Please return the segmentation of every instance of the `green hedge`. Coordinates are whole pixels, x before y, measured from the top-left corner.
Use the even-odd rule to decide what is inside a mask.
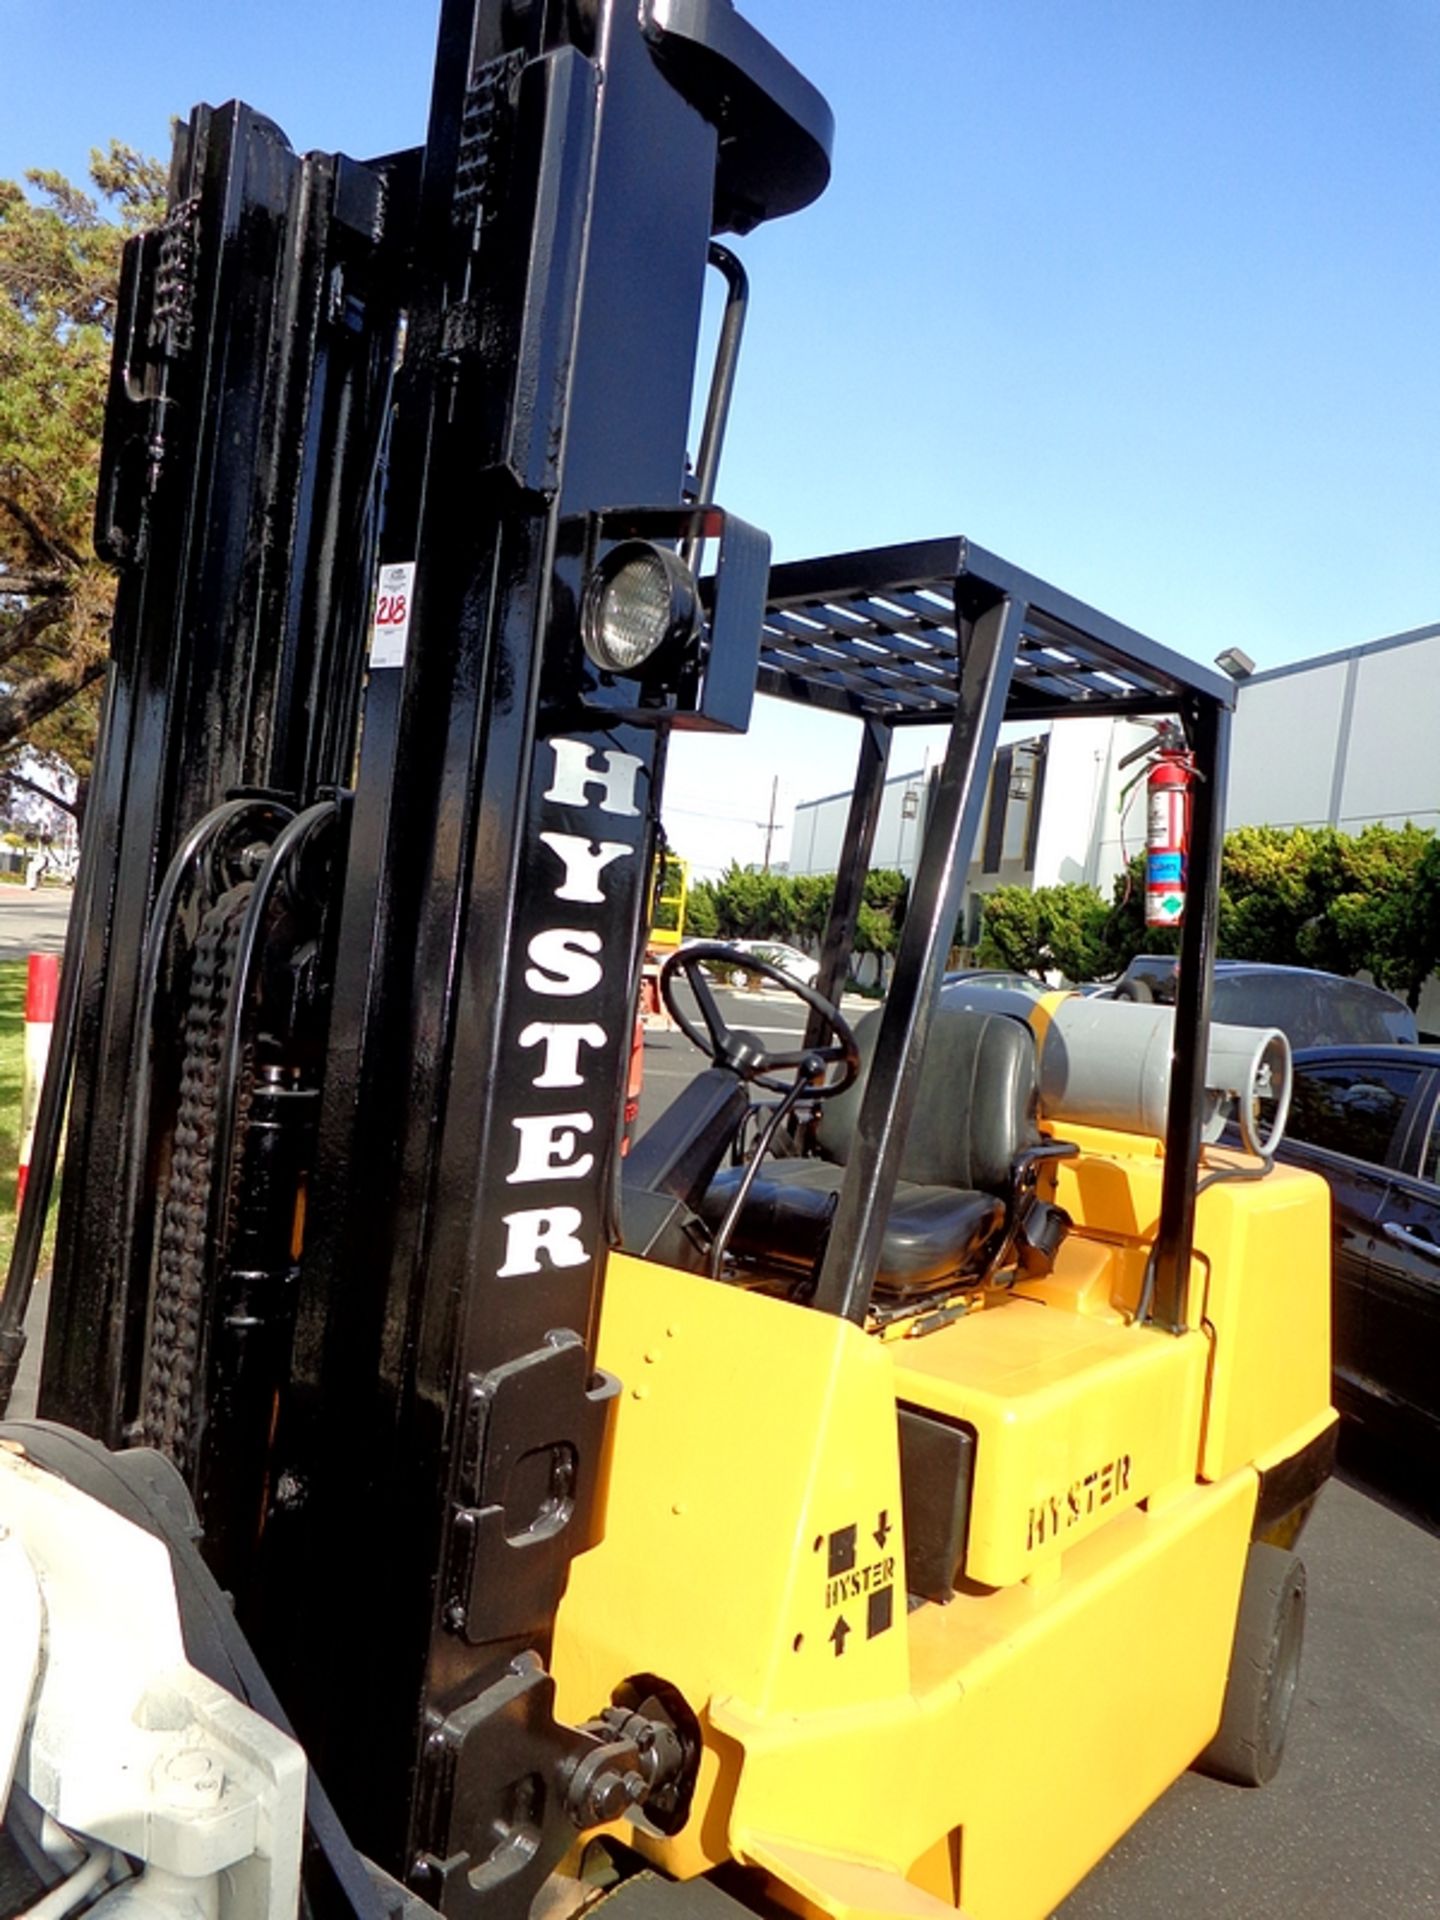
[[[696,938],[777,940],[802,946],[817,946],[823,936],[833,896],[835,876],[798,876],[757,872],[733,863],[717,881],[699,881],[690,888],[685,931]],[[894,951],[908,899],[908,879],[897,870],[876,869],[867,874],[854,944],[857,952],[883,954]]]
[[[1415,1008],[1427,978],[1440,966],[1440,843],[1428,829],[1373,826],[1351,836],[1333,829],[1246,827],[1231,831],[1224,843],[1218,934],[1219,952],[1226,957],[1321,968],[1350,976],[1363,971]],[[1094,887],[1068,885],[1037,889],[1005,886],[986,896],[978,957],[981,964],[1060,974],[1072,982],[1114,976],[1137,952],[1174,951],[1177,935],[1144,928],[1144,856],[1137,856],[1117,880],[1108,903]]]

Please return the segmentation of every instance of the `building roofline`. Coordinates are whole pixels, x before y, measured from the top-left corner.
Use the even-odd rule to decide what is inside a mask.
[[[1250,675],[1238,683],[1242,694],[1247,687],[1414,644],[1424,640],[1440,637],[1440,623],[1435,623],[1273,668]]]

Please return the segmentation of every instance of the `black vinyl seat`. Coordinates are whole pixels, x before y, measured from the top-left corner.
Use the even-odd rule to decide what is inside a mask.
[[[877,1293],[902,1300],[984,1273],[1012,1230],[1025,1167],[1042,1142],[1037,1125],[1038,1075],[1034,1035],[1019,1019],[940,1005],[932,1023],[914,1112],[886,1227],[875,1284]],[[770,1160],[760,1169],[729,1242],[731,1254],[813,1272],[822,1256],[851,1148],[881,1017],[876,1009],[855,1027],[863,1068],[853,1088],[823,1104],[817,1136],[820,1157]],[[712,1181],[700,1210],[711,1230],[720,1226],[744,1171],[728,1169]]]

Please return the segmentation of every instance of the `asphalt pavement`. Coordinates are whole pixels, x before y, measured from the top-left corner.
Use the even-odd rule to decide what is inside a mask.
[[[1323,1493],[1300,1546],[1309,1578],[1305,1655],[1284,1764],[1270,1787],[1247,1791],[1189,1773],[1177,1782],[1057,1910],[1056,1920],[1377,1920],[1440,1920],[1440,1472],[1429,1474],[1345,1435],[1341,1471]],[[641,1126],[648,1125],[705,1062],[680,1034],[652,1029],[646,1036]],[[795,997],[769,990],[718,995],[725,1017],[783,1048],[799,1032],[805,1013]],[[1045,1806],[1036,1802],[1035,1844],[1043,1845]],[[868,1003],[847,1001],[844,1010],[853,1021]]]
[[[0,884],[0,960],[7,961],[26,958],[30,952],[58,953],[63,950],[72,899],[71,888],[41,887],[32,892],[20,884]]]
[[[757,1036],[761,1044],[773,1052],[793,1048],[804,1028],[808,1010],[797,996],[769,986],[755,990],[716,989],[716,999],[725,1020]],[[708,1062],[676,1029],[657,1024],[645,1032],[645,1065],[638,1128],[642,1133]],[[845,995],[841,1003],[842,1011],[852,1024],[876,1003],[861,996]],[[693,1003],[682,983],[678,993],[682,1007],[693,1011]]]

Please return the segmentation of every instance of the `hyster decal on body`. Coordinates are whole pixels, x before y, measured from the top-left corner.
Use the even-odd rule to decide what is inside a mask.
[[[831,1611],[847,1600],[855,1599],[892,1584],[895,1576],[895,1556],[889,1557],[852,1570],[827,1580],[825,1592],[825,1607]]]
[[[1111,1502],[1130,1487],[1131,1457],[1127,1452],[1074,1481],[1060,1494],[1047,1496],[1028,1510],[1027,1551],[1031,1551]]]

